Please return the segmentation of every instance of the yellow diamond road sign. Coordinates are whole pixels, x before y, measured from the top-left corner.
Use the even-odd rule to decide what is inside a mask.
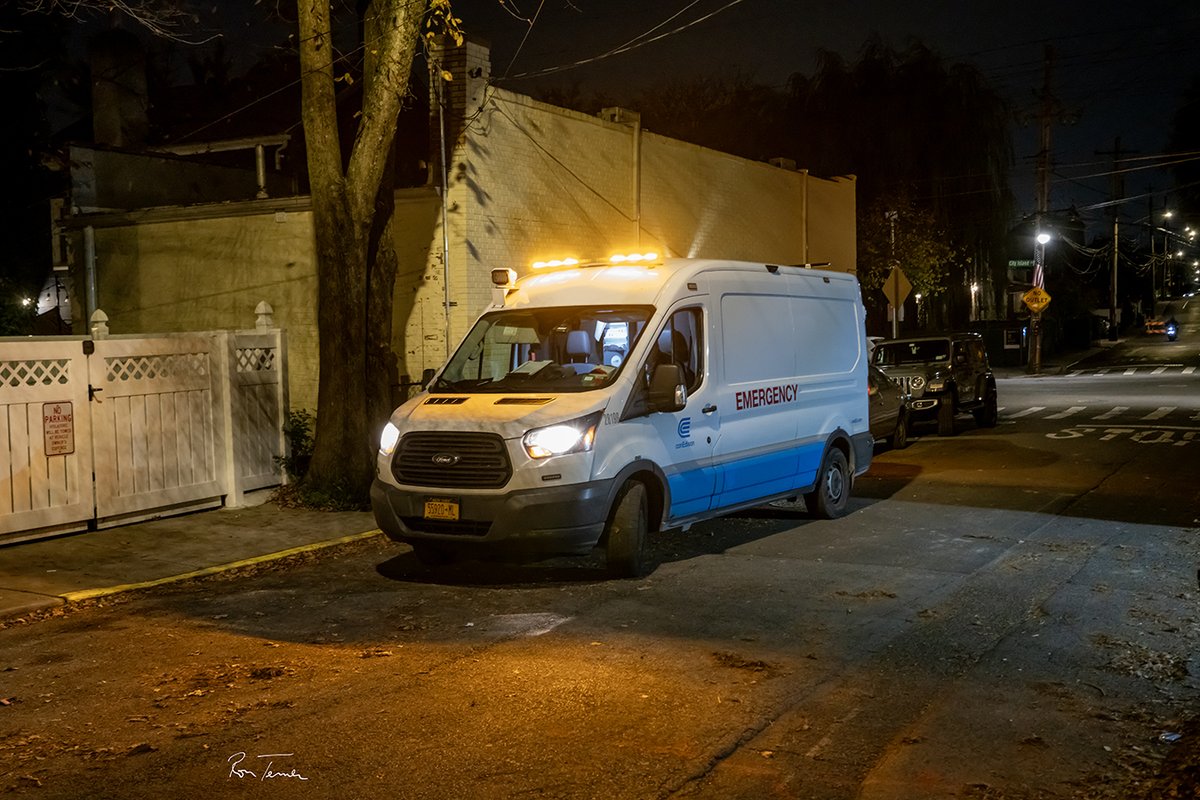
[[[910,282],[899,266],[892,268],[882,288],[884,293],[890,304],[894,307],[900,307],[911,291],[912,287]]]
[[[1039,287],[1034,287],[1023,295],[1023,301],[1030,310],[1034,313],[1040,313],[1049,305],[1051,298],[1049,294]]]

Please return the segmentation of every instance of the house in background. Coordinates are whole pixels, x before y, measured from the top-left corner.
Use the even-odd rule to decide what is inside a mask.
[[[396,385],[438,365],[492,298],[491,269],[510,266],[520,274],[535,260],[568,256],[591,258],[622,251],[655,251],[665,256],[708,257],[795,264],[828,262],[834,270],[855,272],[855,179],[818,179],[790,164],[753,162],[641,130],[637,113],[609,108],[596,117],[553,106],[492,86],[487,46],[470,42],[441,52],[443,65],[457,77],[448,87],[442,119],[431,119],[430,181],[396,191],[395,249],[400,263],[395,290]],[[280,154],[289,147],[289,138],[275,134],[152,153],[101,147],[75,147],[70,162],[71,194],[55,224],[61,239],[80,331],[94,308],[103,309],[115,334],[247,327],[260,300],[273,306],[275,323],[288,331],[290,392],[293,407],[315,409],[318,379],[315,258],[310,199],[274,173]],[[443,196],[437,131],[446,130],[446,190]],[[219,150],[228,155],[223,164],[197,161]]]

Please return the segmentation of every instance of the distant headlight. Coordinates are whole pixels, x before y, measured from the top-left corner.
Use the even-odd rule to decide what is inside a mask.
[[[398,429],[389,421],[385,426],[381,434],[380,441],[380,452],[385,455],[390,456],[393,452],[397,444],[400,433]]]
[[[912,390],[920,390],[924,387],[925,383],[924,377],[917,375],[919,376],[913,376],[910,381],[910,386]]]
[[[928,390],[932,392],[939,392],[944,390],[946,382],[946,378],[943,376],[934,376],[929,381],[928,386]]]
[[[531,430],[526,433],[522,441],[527,453],[531,458],[538,459],[571,453],[591,451],[593,445],[597,426],[602,412],[598,412],[567,422]]]

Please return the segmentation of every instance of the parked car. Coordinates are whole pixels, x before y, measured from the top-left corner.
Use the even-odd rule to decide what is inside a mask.
[[[876,441],[885,441],[895,450],[906,448],[909,419],[908,396],[901,386],[872,363],[868,369],[869,421],[871,434]]]
[[[980,427],[995,427],[998,419],[996,382],[988,362],[982,337],[975,333],[959,333],[887,340],[876,345],[872,357],[873,363],[899,384],[910,395],[909,408],[912,421],[936,419],[939,436],[954,435],[956,414],[971,412]]]

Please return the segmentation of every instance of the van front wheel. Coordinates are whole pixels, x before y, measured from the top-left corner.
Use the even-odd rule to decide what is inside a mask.
[[[638,577],[644,574],[646,562],[645,547],[648,525],[647,499],[645,485],[637,481],[630,481],[623,486],[617,497],[608,525],[606,541],[606,559],[609,572],[618,577]]]
[[[839,448],[833,447],[825,454],[815,490],[805,495],[806,506],[811,514],[824,519],[833,519],[843,516],[847,509],[851,485],[848,464],[845,454]]]

